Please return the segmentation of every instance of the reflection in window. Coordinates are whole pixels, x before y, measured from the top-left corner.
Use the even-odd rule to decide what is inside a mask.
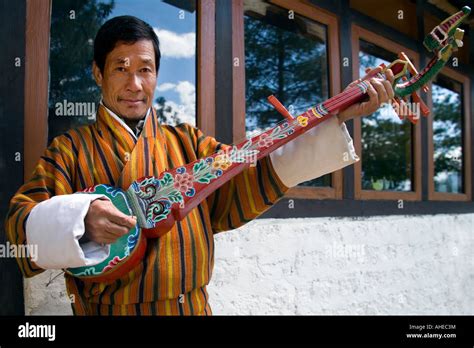
[[[390,105],[385,105],[370,116],[361,118],[362,168],[362,189],[370,190],[413,191],[412,136],[413,129],[411,123],[407,120],[401,120]],[[359,56],[360,66],[359,75],[364,77],[366,68],[373,68],[382,63],[388,64],[396,59],[396,55],[361,39]]]
[[[161,122],[174,125],[183,121],[195,125],[196,110],[195,105],[195,94],[196,0],[182,2],[169,0],[162,1],[148,0],[52,0],[52,7],[50,50],[50,82],[48,123],[49,127],[49,140],[71,128],[94,122],[94,115],[101,94],[92,77],[93,41],[98,30],[105,21],[113,17],[123,15],[133,15],[152,25],[160,40],[161,60],[154,106],[157,110]]]
[[[327,45],[327,32],[326,27],[296,14],[291,19],[287,10],[259,1],[244,0],[245,55],[246,79],[246,132],[249,137],[273,126],[284,118],[266,101],[269,95],[274,94],[289,110],[294,115],[304,112],[309,108],[329,98],[328,62]],[[303,183],[302,186],[331,186],[331,175],[326,175],[320,178]]]
[[[462,95],[462,84],[449,79],[439,74],[432,86],[433,114],[433,139],[434,181],[436,192],[463,193],[463,163],[462,134],[463,130]]]

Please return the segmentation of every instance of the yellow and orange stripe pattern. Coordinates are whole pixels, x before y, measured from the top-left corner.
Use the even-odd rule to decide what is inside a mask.
[[[214,234],[239,227],[254,219],[272,206],[289,189],[279,180],[268,157],[261,160],[225,184],[189,213],[183,221],[177,222],[170,232],[158,239],[149,240],[144,260],[128,274],[110,284],[86,283],[65,274],[68,292],[75,300],[72,305],[75,315],[211,315],[206,286],[211,278],[214,261]],[[106,184],[126,189],[135,180],[144,176],[158,176],[162,171],[180,166],[213,153],[226,146],[215,139],[205,135],[198,129],[188,124],[181,124],[175,127],[159,124],[154,109],[147,119],[142,132],[137,140],[115,119],[109,115],[104,107],[99,106],[96,123],[71,130],[53,139],[38,163],[32,176],[17,192],[11,200],[10,207],[5,224],[7,236],[11,243],[19,245],[26,243],[25,222],[35,205],[56,195],[70,194],[98,184]],[[44,271],[28,258],[18,258],[18,264],[25,277],[31,277]]]

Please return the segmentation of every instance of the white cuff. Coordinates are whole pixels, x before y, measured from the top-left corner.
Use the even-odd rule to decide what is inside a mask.
[[[283,183],[288,187],[292,187],[306,181],[311,180],[340,169],[359,160],[354,148],[352,139],[348,132],[345,123],[339,125],[338,118],[335,116],[313,128],[297,138],[287,143],[271,153],[270,156],[275,172]]]
[[[55,196],[36,205],[31,211],[26,222],[26,236],[27,244],[37,248],[37,259],[33,261],[40,267],[44,269],[59,269],[94,265],[100,263],[108,257],[110,252],[110,245],[105,245],[90,241],[80,245],[79,240],[85,232],[84,219],[93,200],[104,197],[108,199],[105,195],[97,194],[72,194]]]

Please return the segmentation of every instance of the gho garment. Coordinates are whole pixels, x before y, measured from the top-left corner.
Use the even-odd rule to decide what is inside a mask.
[[[312,175],[316,177],[338,169],[358,160],[346,129],[328,121],[327,132],[322,133],[321,127],[284,146],[277,152],[261,160],[225,184],[194,209],[161,238],[149,240],[144,260],[125,276],[109,284],[84,282],[65,274],[67,288],[75,315],[211,315],[206,286],[210,281],[214,264],[214,234],[237,228],[254,219],[270,208],[290,187]],[[35,262],[29,258],[17,258],[18,264],[25,277],[31,277],[49,269],[58,269],[86,265],[104,260],[110,247],[92,242],[80,245],[79,240],[84,233],[84,219],[91,201],[98,198],[94,195],[73,195],[73,193],[98,184],[105,184],[127,189],[134,180],[144,176],[158,176],[162,171],[172,169],[209,155],[227,146],[204,134],[198,129],[188,124],[181,124],[175,127],[160,124],[153,109],[148,114],[138,139],[122,120],[101,104],[98,109],[96,123],[69,131],[55,138],[40,159],[32,176],[12,198],[6,222],[6,231],[10,242],[19,245],[27,243],[38,244],[38,258]],[[332,151],[312,151],[312,165],[308,165],[308,159],[295,156],[302,148],[315,145],[315,139],[320,140],[319,148],[332,142]],[[286,168],[277,173],[273,164],[279,166],[294,161],[300,175],[285,174]],[[334,158],[319,166],[317,156]],[[353,156],[351,161],[342,161],[342,151]]]

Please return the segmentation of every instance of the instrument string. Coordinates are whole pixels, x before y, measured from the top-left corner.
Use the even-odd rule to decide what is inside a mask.
[[[340,109],[340,107],[349,101],[364,95],[368,92],[363,92],[359,86],[355,85],[342,92],[328,99],[324,102],[320,103],[327,109],[329,114],[330,114]],[[229,145],[232,146],[239,146],[243,142],[245,142],[251,139],[254,139],[269,131],[267,128],[266,130],[258,132],[245,137]],[[271,129],[275,128],[278,126],[282,126],[285,122],[289,122],[287,119],[283,119],[275,124]],[[379,78],[386,79],[384,75],[380,72],[373,75]],[[313,108],[310,108],[299,115],[303,115],[307,112]],[[365,80],[363,79],[359,83]],[[213,154],[215,154],[219,151],[217,151]]]

